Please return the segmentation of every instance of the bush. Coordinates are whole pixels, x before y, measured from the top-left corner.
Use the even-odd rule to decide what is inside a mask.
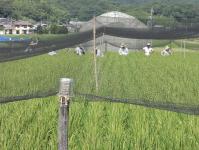
[[[49,30],[47,29],[48,28],[40,25],[37,27],[37,33],[40,34],[45,34],[49,33]]]

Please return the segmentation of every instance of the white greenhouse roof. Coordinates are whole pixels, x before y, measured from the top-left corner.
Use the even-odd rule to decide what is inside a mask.
[[[135,19],[135,17],[129,15],[121,12],[115,11],[111,11],[113,12],[108,12],[101,15],[99,16],[104,17],[112,17],[115,18],[113,17],[120,18],[124,18],[131,19]]]

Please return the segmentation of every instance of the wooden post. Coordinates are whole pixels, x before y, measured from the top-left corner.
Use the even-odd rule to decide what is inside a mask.
[[[68,150],[68,134],[69,116],[69,105],[70,99],[72,95],[72,84],[73,80],[71,79],[65,78],[61,78],[60,80],[59,97],[60,103],[59,110],[59,114],[58,131],[58,150]]]
[[[96,92],[98,92],[98,81],[97,70],[97,66],[96,51],[96,19],[94,15],[93,22],[93,45],[94,59],[94,72],[95,80],[96,88]]]

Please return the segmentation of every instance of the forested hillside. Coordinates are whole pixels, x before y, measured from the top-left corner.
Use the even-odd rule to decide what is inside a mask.
[[[15,19],[22,19],[26,20],[39,21],[44,20],[42,21],[59,22],[65,22],[73,18],[78,18],[78,20],[89,20],[94,14],[98,15],[105,12],[115,10],[125,12],[135,16],[139,18],[147,18],[150,14],[151,8],[153,8],[155,16],[172,17],[180,21],[183,18],[199,18],[199,0],[188,0],[190,1],[184,0],[115,0],[117,1],[111,0],[0,0],[0,17],[11,17]]]
[[[197,0],[115,0],[116,2],[128,4],[139,4],[143,5],[141,4],[152,3],[158,2],[165,3],[180,4],[180,3],[187,4],[194,4],[199,3],[199,1]]]

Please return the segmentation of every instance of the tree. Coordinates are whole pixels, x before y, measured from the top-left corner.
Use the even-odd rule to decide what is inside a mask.
[[[68,29],[64,26],[56,25],[57,24],[53,24],[51,25],[49,30],[51,34],[67,34],[68,33]]]
[[[39,34],[47,34],[49,30],[47,29],[48,28],[40,25],[38,26],[37,27],[36,32]]]

